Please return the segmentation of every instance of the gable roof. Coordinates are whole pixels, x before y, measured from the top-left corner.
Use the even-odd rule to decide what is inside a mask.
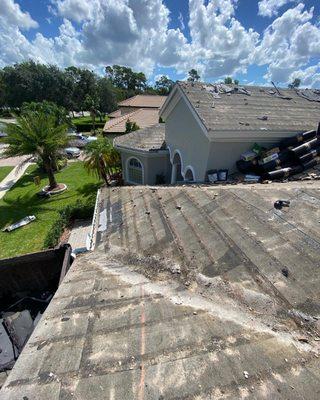
[[[159,108],[163,105],[165,101],[167,96],[149,95],[137,95],[135,96],[127,99],[119,103],[118,104],[119,107],[131,107],[150,108]]]
[[[208,135],[214,137],[215,132],[227,131],[242,132],[261,132],[267,134],[271,132],[289,132],[296,133],[311,129],[316,129],[320,119],[320,102],[309,100],[302,95],[308,92],[280,88],[281,97],[274,88],[254,86],[246,86],[236,87],[235,85],[209,84],[198,82],[178,82],[175,90],[180,90],[208,131]],[[161,114],[170,101],[169,98],[159,114]],[[310,94],[315,92],[310,90]]]
[[[132,122],[136,122],[139,128],[143,128],[151,126],[157,124],[159,120],[159,113],[158,109],[152,108],[147,109],[145,108],[138,108],[137,110],[118,117],[113,118],[107,121],[104,127],[103,131],[106,133],[124,133],[126,130],[126,123],[128,119]]]
[[[115,147],[119,148],[120,147],[134,150],[150,152],[165,149],[165,124],[161,123],[163,124],[158,124],[123,135],[118,137],[114,139],[114,143]]]

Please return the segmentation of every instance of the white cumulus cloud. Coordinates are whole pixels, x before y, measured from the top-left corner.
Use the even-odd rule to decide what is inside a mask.
[[[32,58],[40,62],[56,64],[61,67],[72,65],[83,66],[101,72],[106,65],[118,64],[126,65],[145,72],[150,78],[157,67],[174,67],[179,74],[184,75],[192,68],[197,69],[203,80],[218,79],[227,75],[234,76],[238,73],[246,73],[248,67],[254,65],[265,66],[267,70],[264,79],[268,82],[272,80],[284,84],[299,76],[304,85],[320,86],[319,77],[320,41],[320,26],[314,20],[314,8],[306,9],[303,4],[295,4],[284,12],[275,17],[264,31],[259,33],[253,29],[242,24],[237,18],[238,0],[189,0],[189,15],[177,17],[181,28],[171,29],[170,24],[172,16],[164,0],[51,0],[48,8],[51,13],[52,22],[61,21],[57,36],[47,37],[38,31],[33,39],[28,39],[24,31],[38,26],[37,22],[17,4],[17,0],[0,0],[0,67]],[[282,6],[292,1],[286,0],[260,0],[259,5],[260,14],[268,16],[276,15]],[[186,34],[187,22],[190,39]]]
[[[320,62],[315,65],[306,68],[302,70],[298,70],[292,73],[289,77],[289,82],[293,82],[294,79],[299,78],[301,81],[301,86],[304,87],[310,87],[319,88],[320,86]]]
[[[278,14],[278,10],[285,5],[289,3],[296,2],[298,1],[296,0],[260,0],[258,4],[259,11],[259,15],[267,17],[271,17]]]
[[[246,68],[249,64],[251,55],[259,38],[259,34],[252,29],[245,29],[241,23],[234,17],[237,0],[210,0],[207,5],[201,0],[190,0],[189,4],[190,14],[189,28],[192,39],[189,49],[185,54],[185,64],[189,60],[195,64],[201,71],[204,78],[217,77],[233,74],[240,71],[245,72]]]
[[[8,25],[9,26],[14,25],[22,29],[38,28],[38,23],[34,20],[32,18],[28,12],[23,12],[18,4],[13,1],[15,0],[0,0],[0,27],[4,25]]]
[[[284,14],[274,20],[265,31],[262,39],[258,46],[256,47],[254,61],[260,65],[268,65],[268,71],[265,77],[268,81],[273,80],[280,82],[288,82],[289,77],[294,71],[303,69],[309,64],[312,59],[320,57],[320,27],[311,23],[314,9],[306,10],[303,4],[300,4],[295,7],[286,11]]]

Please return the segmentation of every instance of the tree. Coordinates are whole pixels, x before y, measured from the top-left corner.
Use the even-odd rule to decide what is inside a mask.
[[[239,85],[239,80],[235,79],[234,82],[235,85]]]
[[[117,103],[125,98],[122,91],[114,86],[113,85],[108,78],[104,77],[99,79],[97,83],[97,95],[99,102],[99,109],[102,114],[109,113],[117,109]]]
[[[5,85],[3,77],[3,73],[0,69],[0,108],[1,108],[5,106]]]
[[[70,125],[71,122],[69,117],[65,108],[58,105],[52,102],[46,101],[42,101],[44,102],[39,102],[23,103],[21,109],[21,114],[27,114],[30,112],[41,112],[49,116],[51,115],[55,118],[55,122],[57,126],[63,124]]]
[[[87,104],[86,100],[87,96],[91,96],[94,99],[97,95],[97,77],[93,72],[86,69],[77,68],[72,66],[65,69],[65,72],[71,85],[73,88],[72,100],[71,101],[75,111],[82,111],[86,108]]]
[[[301,79],[297,78],[295,78],[292,83],[291,82],[288,86],[288,88],[292,89],[297,88],[299,87],[301,83]]]
[[[58,186],[54,174],[54,169],[55,159],[59,151],[65,147],[68,143],[67,126],[64,124],[57,125],[55,117],[47,114],[41,111],[30,111],[17,117],[17,124],[8,124],[6,128],[7,137],[5,137],[5,142],[9,145],[5,152],[5,157],[32,155],[40,158],[46,171],[49,181],[49,190],[53,190]]]
[[[89,95],[87,95],[85,99],[84,106],[86,109],[86,110],[90,111],[90,115],[92,120],[93,132],[95,136],[95,128],[96,116],[99,115],[100,117],[100,122],[101,120],[101,114],[98,109],[98,99]]]
[[[109,66],[105,67],[106,76],[112,83],[114,85],[119,88],[128,90],[137,91],[141,91],[145,89],[147,80],[145,74],[142,72],[134,72],[131,68],[117,65]]]
[[[33,61],[28,61],[3,68],[2,73],[2,79],[4,84],[5,100],[7,106],[19,109],[24,102],[39,102],[46,100],[55,102],[59,105],[64,105],[64,99],[68,92],[68,88],[65,86],[64,73],[58,67],[51,65],[45,65],[37,63]]]
[[[124,132],[129,133],[133,131],[139,130],[140,128],[135,121],[130,121],[130,120],[129,118],[126,122],[126,131]]]
[[[200,76],[197,71],[198,70],[192,69],[187,73],[189,74],[188,81],[194,82],[195,81],[199,81],[200,77]]]
[[[227,77],[224,79],[224,83],[227,84],[232,84],[233,82],[232,78],[231,77]]]
[[[120,155],[115,149],[112,145],[110,141],[103,137],[98,137],[97,140],[88,144],[85,149],[85,158],[84,165],[86,169],[90,172],[96,174],[101,180],[102,178],[108,187],[110,185],[109,181],[112,174],[121,170],[121,160]]]
[[[159,95],[168,95],[173,87],[174,86],[174,82],[166,76],[164,75],[160,77],[160,79],[155,82],[155,87]]]

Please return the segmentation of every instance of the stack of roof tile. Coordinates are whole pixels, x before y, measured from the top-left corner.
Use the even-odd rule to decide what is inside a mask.
[[[259,176],[263,179],[276,180],[281,180],[301,173],[320,164],[320,122],[317,130],[311,130],[282,140],[277,147],[269,150],[264,149],[257,155],[248,160],[238,160],[237,165],[240,172],[247,174],[255,174]]]

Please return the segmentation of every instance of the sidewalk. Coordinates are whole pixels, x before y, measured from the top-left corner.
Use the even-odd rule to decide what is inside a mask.
[[[79,253],[87,251],[88,239],[88,235],[90,234],[91,230],[92,221],[90,220],[77,220],[74,224],[73,228],[72,228],[68,242],[71,246],[74,253]]]
[[[32,164],[31,162],[27,162],[21,166],[21,164],[17,165],[0,183],[0,199],[2,199],[6,193],[23,175],[28,167]]]

